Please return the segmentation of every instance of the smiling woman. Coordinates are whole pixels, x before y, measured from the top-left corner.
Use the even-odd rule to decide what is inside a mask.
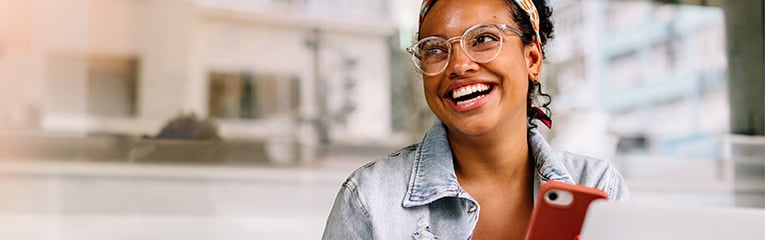
[[[359,168],[342,185],[324,231],[324,239],[485,239],[524,239],[534,203],[533,198],[542,182],[561,181],[602,189],[613,200],[627,200],[629,195],[620,173],[607,162],[569,153],[553,151],[537,130],[534,120],[540,120],[549,128],[552,124],[546,113],[550,98],[539,90],[544,56],[543,47],[552,34],[551,9],[544,0],[486,0],[468,1],[450,0],[426,1],[421,6],[418,41],[407,49],[415,66],[423,75],[424,96],[431,110],[438,119],[420,142]],[[536,99],[540,96],[548,98],[540,105]]]

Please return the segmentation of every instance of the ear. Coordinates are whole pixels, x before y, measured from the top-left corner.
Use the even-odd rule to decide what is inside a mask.
[[[541,49],[536,43],[532,45],[527,45],[526,50],[524,55],[526,62],[528,70],[528,78],[535,83],[539,81],[540,75],[542,70],[543,62],[543,58],[542,54]]]

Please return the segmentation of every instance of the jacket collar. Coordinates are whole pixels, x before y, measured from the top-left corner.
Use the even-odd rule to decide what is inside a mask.
[[[452,152],[449,144],[445,127],[441,121],[437,120],[417,147],[407,191],[402,204],[405,208],[425,205],[445,197],[457,197],[471,199],[473,198],[459,186],[454,169]],[[529,147],[535,162],[534,194],[536,194],[541,183],[551,180],[572,182],[572,177],[560,160],[560,156],[554,152],[541,134],[532,128],[529,132]]]
[[[540,133],[535,129],[533,128],[529,130],[529,148],[535,163],[536,176],[534,176],[544,182],[552,180],[573,183],[572,175],[567,170],[562,160],[560,153],[552,150],[548,143]]]
[[[446,130],[441,121],[436,120],[434,124],[417,147],[407,191],[403,203],[403,207],[411,207],[425,205],[444,197],[460,197],[461,194],[466,194],[459,186],[454,169],[452,152],[448,142]]]
[[[573,177],[564,164],[560,153],[553,151],[552,149],[542,135],[534,128],[530,128],[529,133],[529,148],[535,163],[534,188],[533,186],[534,201],[536,201],[539,189],[544,182],[551,181],[560,181],[574,184]]]

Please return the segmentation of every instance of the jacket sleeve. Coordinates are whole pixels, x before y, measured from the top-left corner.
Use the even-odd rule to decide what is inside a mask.
[[[349,178],[342,186],[336,197],[335,201],[327,221],[324,231],[322,239],[373,239],[372,226],[365,206],[357,191],[357,186]]]

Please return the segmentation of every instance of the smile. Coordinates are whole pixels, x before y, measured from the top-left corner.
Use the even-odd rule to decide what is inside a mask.
[[[461,87],[451,91],[450,97],[452,101],[458,105],[460,105],[472,102],[482,98],[489,94],[493,88],[491,85],[483,83],[479,83],[477,84],[469,85]]]
[[[488,101],[487,97],[489,97],[495,88],[494,85],[487,83],[475,83],[456,88],[448,92],[445,97],[455,111],[462,112],[472,110],[481,107],[484,103]]]

